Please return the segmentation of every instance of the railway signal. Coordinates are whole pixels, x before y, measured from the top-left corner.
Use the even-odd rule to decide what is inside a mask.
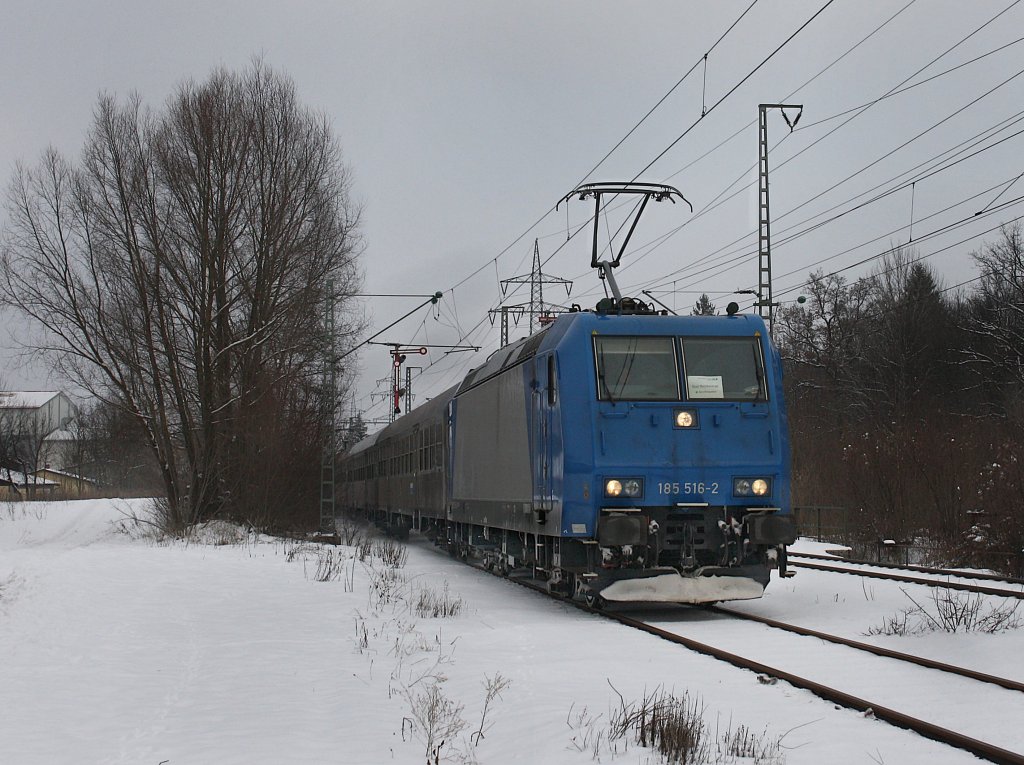
[[[391,385],[393,406],[390,420],[394,421],[395,416],[402,414],[401,398],[407,391],[399,386],[401,365],[406,361],[408,354],[427,355],[427,347],[406,348],[398,344],[392,344],[390,351],[392,358],[392,381]]]
[[[404,410],[407,414],[411,404],[409,392],[411,384],[411,377],[407,372],[407,385],[403,388],[400,384],[402,366],[410,355],[427,355],[429,348],[445,348],[447,353],[459,350],[479,350],[479,346],[437,345],[408,346],[398,343],[392,343],[367,341],[367,344],[382,345],[389,346],[389,353],[392,358],[392,368],[390,392],[384,395],[391,399],[392,406],[389,415],[389,423],[394,421],[397,416],[403,414],[402,400],[406,400]]]

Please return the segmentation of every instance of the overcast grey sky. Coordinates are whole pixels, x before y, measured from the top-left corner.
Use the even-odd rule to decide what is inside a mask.
[[[909,239],[912,207],[914,244],[949,287],[976,276],[969,256],[998,224],[1024,214],[1022,202],[976,217],[1024,168],[1024,113],[1024,6],[1010,0],[835,0],[740,87],[732,89],[826,4],[827,0],[759,0],[699,66],[594,173],[586,175],[747,9],[752,0],[645,2],[568,1],[290,2],[255,0],[159,3],[4,0],[0,14],[0,177],[6,187],[16,161],[34,163],[48,144],[77,156],[99,92],[138,93],[158,107],[184,78],[204,79],[215,66],[243,69],[255,54],[294,79],[304,104],[328,114],[353,172],[356,197],[365,205],[365,274],[368,293],[446,292],[437,315],[424,311],[380,337],[388,342],[480,344],[480,354],[428,355],[415,391],[423,397],[438,393],[497,346],[498,331],[484,317],[501,299],[498,280],[529,273],[535,237],[548,273],[575,280],[570,301],[589,306],[603,293],[589,266],[588,237],[565,240],[591,210],[579,202],[545,215],[580,180],[631,180],[711,108],[689,133],[640,176],[642,180],[673,183],[702,213],[691,215],[684,205],[659,205],[640,226],[618,276],[628,295],[653,287],[661,300],[686,312],[703,290],[723,309],[735,290],[757,286],[757,104],[784,100],[804,104],[804,115],[792,135],[778,114],[770,116],[775,297],[792,301],[811,269],[844,269],[849,279],[868,273],[877,261],[854,265]],[[368,408],[390,364],[384,348],[361,351],[358,408]],[[0,332],[0,362],[11,387],[54,387],[41,364],[14,365],[6,332]],[[415,300],[367,299],[366,312],[376,330],[414,307]],[[792,241],[785,237],[912,179],[916,183]],[[923,83],[858,112],[835,116],[878,99],[912,77],[905,86]],[[1023,178],[999,197],[997,206],[1024,195]],[[367,416],[386,417],[386,404],[377,401]],[[965,219],[968,223],[941,235],[926,235]],[[528,291],[508,298],[513,304],[528,300]],[[1004,15],[960,42],[1003,10]],[[544,295],[564,302],[565,292]]]

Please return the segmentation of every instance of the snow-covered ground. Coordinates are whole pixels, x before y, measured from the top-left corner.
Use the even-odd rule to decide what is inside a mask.
[[[754,675],[614,624],[455,562],[414,535],[402,566],[392,569],[381,559],[397,551],[380,543],[361,558],[354,546],[321,550],[295,542],[245,536],[234,542],[233,529],[209,530],[199,541],[160,543],[123,521],[127,515],[146,513],[145,501],[100,501],[0,505],[0,763],[117,763],[182,765],[186,763],[424,763],[431,736],[440,761],[560,763],[658,763],[656,755],[627,739],[609,740],[610,722],[621,702],[635,703],[659,689],[700,701],[711,739],[745,725],[767,744],[782,739],[776,763],[968,763],[975,758],[781,684],[764,684]],[[803,570],[794,580],[773,581],[763,600],[730,606],[1024,680],[1021,630],[995,635],[932,635],[866,638],[863,634],[910,604],[898,586]],[[681,629],[697,640],[730,644],[777,639],[698,608],[642,612]],[[891,684],[910,686],[917,696],[955,709],[959,699],[935,695],[927,672],[890,675],[881,669],[866,685],[873,692]],[[975,712],[1020,741],[1018,712],[995,703]],[[826,679],[838,670],[834,653],[806,650],[805,669]],[[810,640],[787,635],[788,646]],[[719,757],[716,762],[754,762]]]

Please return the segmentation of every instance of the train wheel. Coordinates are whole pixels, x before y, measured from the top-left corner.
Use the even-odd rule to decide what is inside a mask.
[[[607,602],[600,594],[588,589],[584,591],[583,596],[584,602],[588,607],[599,611],[604,609],[607,604]]]

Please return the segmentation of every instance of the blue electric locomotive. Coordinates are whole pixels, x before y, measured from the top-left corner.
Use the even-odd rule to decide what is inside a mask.
[[[618,261],[600,263],[616,294],[593,310],[564,313],[542,331],[500,349],[459,384],[354,447],[342,460],[342,504],[370,512],[393,531],[422,530],[460,557],[472,557],[501,572],[527,570],[546,581],[551,590],[596,601],[630,601],[697,603],[760,597],[774,566],[786,575],[785,546],[796,539],[790,517],[789,447],[779,357],[760,317],[735,313],[725,316],[673,316],[619,295],[610,271]]]

